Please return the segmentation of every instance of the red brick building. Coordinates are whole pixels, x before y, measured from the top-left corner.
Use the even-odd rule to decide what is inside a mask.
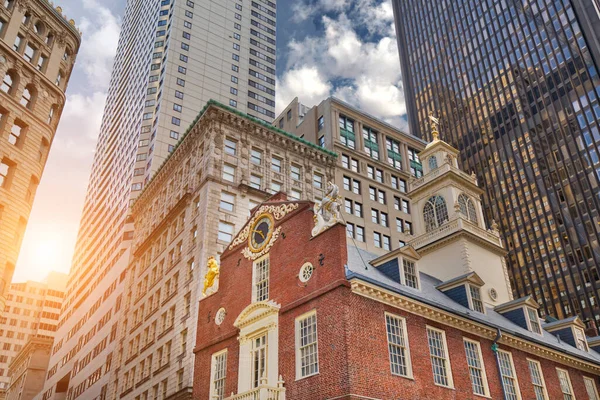
[[[194,398],[216,400],[353,399],[556,399],[599,400],[597,385],[600,369],[599,338],[585,338],[583,323],[576,319],[544,323],[537,317],[538,304],[530,298],[512,299],[506,284],[502,250],[496,230],[485,230],[475,179],[456,169],[455,150],[442,141],[435,141],[420,156],[428,158],[423,179],[411,183],[412,207],[416,215],[416,236],[411,244],[379,257],[354,247],[342,223],[334,223],[335,209],[314,210],[311,202],[289,201],[280,193],[254,210],[250,219],[220,258],[219,282],[200,303],[194,369]],[[327,210],[334,216],[324,227],[322,217],[327,221]]]

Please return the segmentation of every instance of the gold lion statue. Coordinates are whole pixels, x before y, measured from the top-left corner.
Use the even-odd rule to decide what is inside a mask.
[[[208,258],[207,265],[207,272],[204,281],[203,296],[206,296],[206,292],[209,288],[213,287],[215,280],[218,279],[220,273],[220,269],[219,265],[216,260],[213,256]]]

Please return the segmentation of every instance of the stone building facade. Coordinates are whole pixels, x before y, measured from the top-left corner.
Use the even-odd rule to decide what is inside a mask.
[[[245,222],[253,209],[274,192],[292,193],[302,199],[324,198],[327,182],[334,178],[335,154],[215,102],[210,102],[170,157],[163,165],[135,202],[132,213],[135,226],[132,260],[127,272],[122,316],[119,322],[116,351],[108,357],[112,362],[112,378],[107,398],[144,400],[155,399],[191,399],[194,365],[192,352],[196,338],[198,301],[202,299],[203,282],[208,256],[219,257]],[[93,367],[102,369],[105,359],[92,360]],[[74,399],[82,392],[77,391],[67,398]]]
[[[3,0],[0,4],[0,306],[0,313],[4,310],[5,296],[10,284],[37,187],[40,181],[65,101],[65,92],[81,39],[73,21],[69,21],[62,15],[60,7],[55,8],[45,0],[26,1],[22,0]]]
[[[218,289],[199,304],[195,359],[193,398],[217,400],[274,399],[450,399],[597,399],[600,370],[599,338],[586,338],[583,323],[577,318],[559,321],[542,321],[538,315],[538,305],[530,296],[512,300],[496,226],[487,229],[481,218],[482,208],[475,179],[456,168],[456,150],[437,139],[421,153],[426,158],[422,180],[413,181],[408,194],[414,205],[415,237],[409,244],[381,256],[361,249],[347,238],[345,224],[339,223],[320,233],[314,233],[315,215],[312,202],[288,199],[280,193],[258,207],[221,257]],[[436,262],[436,252],[455,254],[444,262]],[[456,242],[465,250],[456,252]]]
[[[42,389],[47,370],[52,348],[53,338],[35,337],[29,339],[24,347],[11,363],[10,368],[11,381],[6,396],[6,400],[31,400]]]
[[[48,339],[51,347],[57,327],[59,316],[64,298],[67,278],[65,274],[55,272],[51,272],[45,280],[41,282],[28,281],[23,283],[11,283],[7,298],[4,316],[0,318],[0,399],[4,398],[11,382],[15,382],[13,367],[14,360],[18,359],[31,339],[41,339],[45,344]],[[46,365],[43,376],[45,376]]]
[[[344,217],[348,224],[348,233],[358,247],[381,254],[404,245],[410,240],[413,233],[411,206],[407,194],[409,180],[422,176],[423,170],[417,154],[425,147],[425,142],[398,129],[334,97],[330,97],[311,109],[299,103],[296,97],[275,120],[274,125],[337,153],[338,157],[335,182],[339,187],[343,197]]]

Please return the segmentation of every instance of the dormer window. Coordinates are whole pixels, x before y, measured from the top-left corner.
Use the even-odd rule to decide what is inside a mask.
[[[530,307],[525,307],[527,318],[527,322],[529,330],[533,332],[538,334],[542,334],[540,323],[538,314],[536,310]]]
[[[470,308],[475,311],[482,313],[485,313],[485,308],[483,302],[481,298],[481,292],[480,288],[471,284],[468,284],[468,288]]]
[[[419,290],[419,280],[417,267],[415,262],[405,258],[402,258],[402,284]]]
[[[578,327],[573,327],[576,346],[578,349],[587,352],[588,350],[588,345],[584,330]]]

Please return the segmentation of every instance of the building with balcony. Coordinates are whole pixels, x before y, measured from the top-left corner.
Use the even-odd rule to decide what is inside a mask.
[[[80,35],[72,20],[68,21],[59,7],[55,7],[45,0],[20,1],[16,0],[1,0],[0,5],[0,316],[4,310],[6,296],[10,285],[37,188],[42,176],[48,155],[65,102],[65,93],[81,40]]]
[[[274,125],[338,154],[338,160],[335,180],[343,197],[344,217],[347,223],[348,233],[358,247],[377,253],[387,252],[404,245],[409,241],[413,232],[413,226],[410,201],[407,196],[408,182],[413,178],[422,177],[423,169],[418,154],[425,146],[425,142],[398,129],[334,97],[330,97],[311,109],[299,103],[296,97],[275,120]]]
[[[194,398],[215,400],[356,399],[391,399],[400,396],[409,399],[599,399],[600,338],[587,338],[580,318],[542,321],[538,314],[539,305],[529,296],[513,299],[499,234],[494,226],[488,229],[482,219],[481,192],[473,178],[457,169],[457,151],[441,140],[434,140],[422,153],[424,179],[412,182],[408,195],[412,200],[415,238],[405,246],[381,255],[356,247],[347,236],[341,213],[331,203],[335,196],[317,204],[291,199],[280,192],[254,209],[249,219],[220,257],[217,287],[199,304],[194,373]]]

